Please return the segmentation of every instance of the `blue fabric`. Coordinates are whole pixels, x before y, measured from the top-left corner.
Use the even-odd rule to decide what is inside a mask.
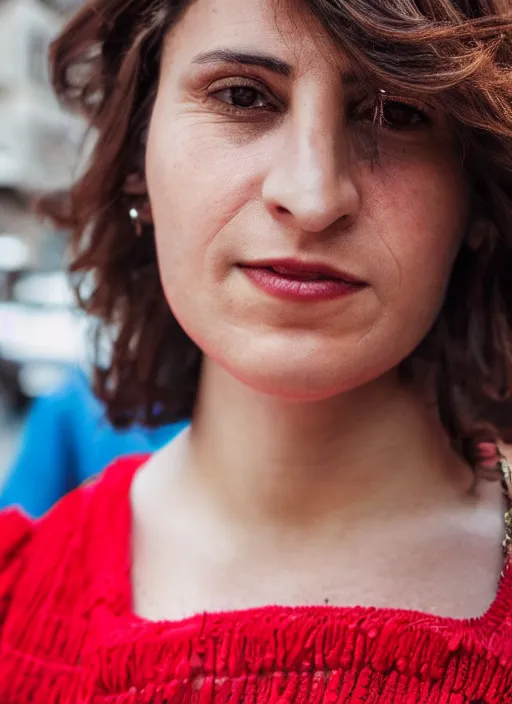
[[[37,517],[43,514],[65,494],[89,478],[99,473],[116,458],[124,455],[154,452],[178,434],[188,423],[179,423],[152,429],[137,426],[123,431],[114,429],[105,418],[103,406],[93,394],[86,376],[80,370],[72,373],[63,385],[53,392],[36,400],[29,412],[18,455],[0,493],[0,509],[10,505],[20,505],[29,515]]]

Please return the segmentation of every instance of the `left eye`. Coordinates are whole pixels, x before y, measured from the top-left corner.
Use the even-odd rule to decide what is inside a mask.
[[[383,126],[393,129],[407,129],[428,122],[426,114],[418,108],[403,102],[392,100],[387,100],[377,107],[376,112],[376,122]]]
[[[247,110],[254,109],[268,109],[272,107],[272,103],[263,92],[251,86],[231,86],[212,93],[211,96],[215,99],[239,109],[243,109]]]
[[[375,125],[389,130],[402,131],[418,128],[431,122],[426,112],[420,108],[400,100],[390,99],[378,99],[376,102],[372,101],[370,105],[366,101],[362,101],[358,104],[352,106],[352,118],[364,122],[369,122]]]

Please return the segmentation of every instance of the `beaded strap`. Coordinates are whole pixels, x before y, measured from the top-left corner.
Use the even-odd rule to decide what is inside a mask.
[[[505,512],[504,523],[505,521],[505,537],[503,541],[503,548],[505,557],[508,560],[512,558],[512,471],[508,461],[500,451],[500,456],[498,462],[498,466],[501,476],[501,481],[504,495],[509,509]]]

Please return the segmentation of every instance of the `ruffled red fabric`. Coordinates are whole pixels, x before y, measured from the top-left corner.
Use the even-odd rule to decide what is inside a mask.
[[[231,613],[203,614],[178,622],[148,622],[132,614],[130,578],[130,548],[131,516],[128,491],[134,474],[145,457],[123,459],[112,465],[98,482],[81,488],[61,501],[53,511],[35,524],[15,510],[0,515],[0,704],[286,704],[512,704],[512,569],[507,566],[494,603],[482,617],[468,620],[448,619],[405,610],[322,607],[287,608],[275,606]]]

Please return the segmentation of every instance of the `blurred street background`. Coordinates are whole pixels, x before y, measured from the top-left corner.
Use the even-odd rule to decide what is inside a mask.
[[[32,212],[31,204],[40,191],[66,188],[76,172],[79,148],[85,131],[79,120],[61,109],[51,91],[48,72],[48,46],[68,16],[79,4],[78,0],[0,0],[0,485],[18,449],[26,417],[34,399],[60,384],[67,370],[83,363],[86,356],[84,322],[74,308],[73,298],[63,271],[67,245],[67,234],[55,230]],[[43,444],[38,452],[46,452]]]

